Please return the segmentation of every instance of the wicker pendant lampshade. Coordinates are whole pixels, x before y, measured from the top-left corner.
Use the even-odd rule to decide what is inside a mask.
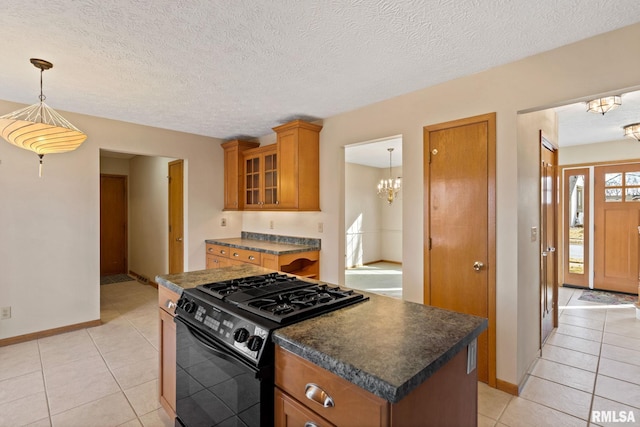
[[[31,63],[40,70],[40,102],[30,106],[13,112],[0,117],[0,136],[8,142],[18,147],[32,151],[40,156],[40,173],[41,175],[42,159],[45,154],[60,153],[74,150],[86,140],[87,136],[45,103],[45,97],[42,92],[42,72],[53,67],[50,62],[39,59],[31,58]]]

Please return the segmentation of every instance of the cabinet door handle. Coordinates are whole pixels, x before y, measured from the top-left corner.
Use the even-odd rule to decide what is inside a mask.
[[[305,395],[308,399],[318,403],[326,408],[330,407],[334,407],[334,402],[332,398],[321,388],[317,385],[313,383],[308,383],[305,387]]]
[[[310,421],[307,421],[304,426],[305,427],[317,427],[319,426],[315,423]]]

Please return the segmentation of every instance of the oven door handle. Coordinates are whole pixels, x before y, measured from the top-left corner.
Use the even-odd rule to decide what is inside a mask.
[[[175,321],[180,321],[187,329],[187,330],[200,345],[212,352],[217,356],[243,368],[248,369],[258,376],[259,370],[255,367],[249,364],[237,356],[219,348],[209,339],[203,334],[191,326],[179,317],[175,317]]]

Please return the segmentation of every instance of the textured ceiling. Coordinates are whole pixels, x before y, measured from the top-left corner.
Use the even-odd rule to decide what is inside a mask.
[[[559,145],[564,147],[569,146],[612,141],[625,139],[623,127],[627,125],[640,122],[640,91],[621,94],[621,106],[604,114],[586,113],[586,103],[576,103],[556,108],[558,120],[558,131]]]
[[[28,62],[31,56],[54,62],[54,68],[44,73],[44,91],[50,106],[63,110],[222,138],[241,136],[255,137],[271,133],[271,127],[294,118],[323,118],[461,76],[470,74],[640,21],[640,3],[636,0],[370,0],[334,1],[286,0],[267,1],[243,0],[157,0],[151,1],[75,0],[2,0],[0,19],[2,61],[0,65],[0,99],[28,104],[37,103],[38,71]]]

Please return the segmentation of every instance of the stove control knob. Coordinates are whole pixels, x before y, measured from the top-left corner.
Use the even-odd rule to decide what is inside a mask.
[[[247,343],[247,347],[252,351],[256,351],[260,349],[263,343],[263,338],[259,336],[255,335],[254,335],[250,337],[249,336]]]
[[[188,301],[184,304],[183,309],[188,313],[193,313],[196,311],[197,305],[192,301]]]
[[[184,298],[179,298],[176,304],[177,304],[178,307],[183,308],[187,300]]]
[[[242,343],[246,341],[249,337],[249,332],[247,329],[243,328],[238,328],[240,329],[235,330],[233,336],[235,341]]]

